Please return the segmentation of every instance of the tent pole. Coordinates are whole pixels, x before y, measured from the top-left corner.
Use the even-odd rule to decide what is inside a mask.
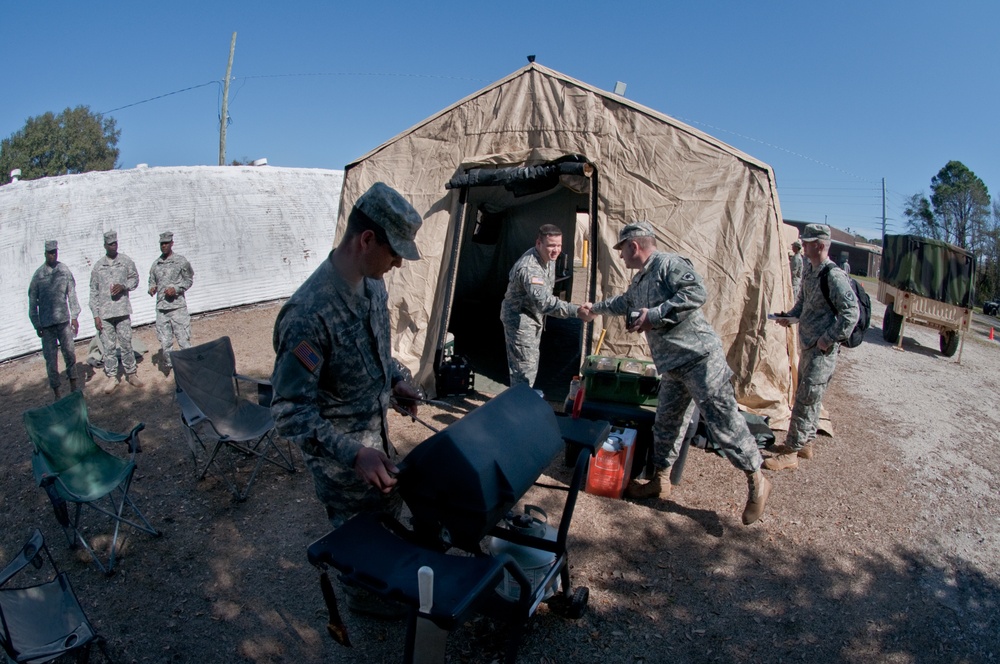
[[[590,219],[591,227],[589,249],[589,283],[588,287],[589,301],[594,303],[596,296],[597,264],[597,252],[599,232],[598,223],[598,172],[596,166],[592,166],[591,184]],[[594,322],[585,323],[585,350],[584,357],[590,356],[593,345]]]
[[[466,203],[468,195],[468,186],[460,189],[456,212],[452,214],[452,219],[456,226],[452,248],[449,259],[448,274],[444,296],[441,325],[436,343],[434,366],[435,374],[439,368],[442,358],[453,301],[455,283],[464,232]]]

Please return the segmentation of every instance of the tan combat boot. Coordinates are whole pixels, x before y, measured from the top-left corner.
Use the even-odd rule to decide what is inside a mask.
[[[763,513],[771,490],[771,484],[764,475],[760,469],[756,471],[746,473],[748,480],[748,499],[742,515],[742,521],[744,525],[750,525],[759,519]]]
[[[110,394],[115,391],[118,385],[118,378],[115,376],[107,376],[106,382],[103,390],[105,394]]]
[[[639,500],[654,498],[666,498],[670,496],[671,490],[671,486],[669,479],[664,483],[662,478],[666,471],[662,470],[657,470],[651,479],[644,481],[631,480],[624,491],[624,497]]]
[[[139,388],[143,387],[144,383],[138,378],[137,374],[131,374],[126,376],[126,381],[134,387]]]
[[[797,455],[800,458],[804,459],[809,460],[813,459],[814,455],[814,446],[812,442],[808,443],[798,450]]]
[[[766,458],[762,467],[768,470],[777,471],[787,469],[794,469],[798,467],[799,451],[782,445],[773,448],[774,456]]]

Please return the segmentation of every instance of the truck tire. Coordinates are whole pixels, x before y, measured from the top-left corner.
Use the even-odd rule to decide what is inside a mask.
[[[883,338],[886,342],[894,344],[899,341],[900,334],[903,320],[903,316],[895,313],[892,302],[887,307],[883,318],[882,329],[882,334]]]
[[[953,357],[958,348],[960,339],[959,334],[955,331],[947,331],[940,334],[940,349],[943,355],[947,357]]]

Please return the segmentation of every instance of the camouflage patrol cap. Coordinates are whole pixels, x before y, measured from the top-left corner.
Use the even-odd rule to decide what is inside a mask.
[[[629,223],[620,230],[618,242],[612,247],[616,250],[620,248],[625,242],[642,237],[655,237],[655,233],[652,224],[645,220],[637,220]]]
[[[375,182],[356,202],[354,207],[384,229],[391,247],[396,254],[408,260],[419,260],[420,256],[415,243],[416,234],[422,223],[422,219],[413,206],[396,191],[382,182]]]
[[[168,231],[166,232],[162,232],[159,237],[159,243],[173,242],[173,233]]]
[[[55,240],[46,240],[44,244],[45,252],[58,251],[58,242]]]
[[[802,246],[801,241],[797,239],[791,243],[791,247],[796,248],[801,248]]]
[[[117,235],[116,231],[108,231],[104,233],[104,244],[106,245],[118,242],[117,241]]]
[[[804,228],[800,235],[801,241],[806,242],[822,240],[830,241],[831,237],[829,226],[821,224],[807,224]]]

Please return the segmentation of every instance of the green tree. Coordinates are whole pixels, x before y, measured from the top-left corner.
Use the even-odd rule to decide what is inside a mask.
[[[981,241],[990,210],[990,199],[986,184],[963,164],[957,161],[949,161],[931,181],[931,202],[934,208],[934,213],[944,232],[944,239],[961,247],[975,251],[981,249]]]
[[[72,109],[68,108],[58,115],[48,112],[42,115],[28,118],[23,128],[0,142],[0,176],[4,181],[11,170],[18,168],[22,171],[21,178],[27,180],[44,177],[100,170],[110,170],[115,168],[119,153],[117,146],[120,133],[113,118],[106,118],[99,113],[92,113],[88,107],[82,105]]]
[[[904,209],[904,215],[907,219],[906,228],[907,232],[912,234],[935,239],[943,240],[942,231],[936,219],[929,200],[923,194],[915,194],[908,199]]]

